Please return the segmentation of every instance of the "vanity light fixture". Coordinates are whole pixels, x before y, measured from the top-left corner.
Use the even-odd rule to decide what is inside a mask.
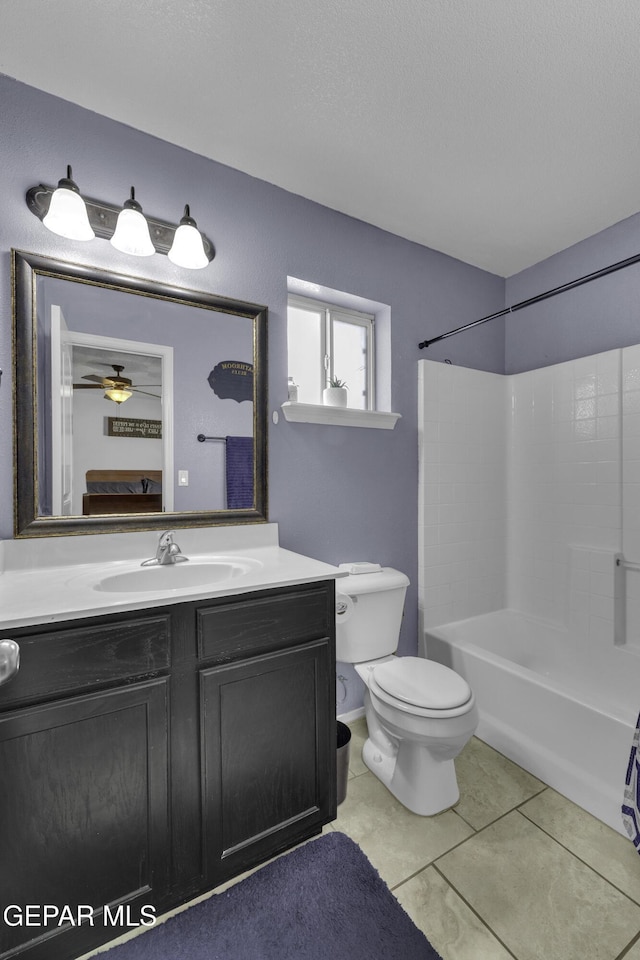
[[[114,233],[109,242],[120,251],[135,256],[150,256],[156,252],[150,237],[148,224],[142,212],[142,207],[135,198],[135,190],[132,185],[130,193],[130,198],[125,201],[123,208],[119,213]]]
[[[96,237],[109,240],[119,251],[138,256],[146,256],[158,252],[169,256],[176,265],[190,269],[200,269],[213,260],[215,253],[212,243],[197,227],[196,221],[191,217],[188,204],[179,225],[144,215],[131,187],[131,197],[120,207],[82,196],[71,178],[71,166],[67,170],[67,177],[60,180],[57,188],[42,184],[30,188],[26,195],[27,206],[50,230],[69,239],[87,240]],[[132,220],[141,233],[132,234]]]
[[[95,234],[90,224],[85,203],[80,194],[77,184],[73,181],[71,166],[67,166],[67,177],[59,180],[57,188],[53,190],[46,215],[42,219],[45,226],[51,231],[68,239],[86,241],[94,238]]]

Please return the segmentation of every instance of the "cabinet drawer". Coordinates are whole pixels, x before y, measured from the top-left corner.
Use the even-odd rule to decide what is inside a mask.
[[[16,639],[20,647],[20,669],[15,677],[0,688],[0,709],[16,703],[50,699],[65,694],[148,675],[167,669],[170,664],[170,615],[158,615],[157,617],[124,620],[80,626],[72,629],[56,630],[52,628],[26,634],[16,631],[7,633]]]
[[[258,598],[240,597],[236,600],[199,608],[197,614],[198,655],[202,659],[230,660],[237,656],[278,649],[284,646],[333,636],[334,623],[333,580],[330,585]]]

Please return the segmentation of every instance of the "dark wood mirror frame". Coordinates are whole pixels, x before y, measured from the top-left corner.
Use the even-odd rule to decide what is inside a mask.
[[[95,268],[61,261],[12,249],[13,366],[14,380],[14,534],[16,538],[103,533],[263,522],[267,520],[267,308],[263,306]],[[199,512],[161,512],[154,514],[79,516],[43,516],[38,514],[37,325],[36,280],[39,275],[74,281],[160,299],[166,299],[186,305],[251,319],[253,323],[254,386],[254,504],[252,509],[223,510]]]

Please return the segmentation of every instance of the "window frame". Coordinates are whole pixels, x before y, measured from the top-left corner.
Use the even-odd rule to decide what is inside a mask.
[[[318,359],[321,375],[321,382],[326,384],[328,379],[333,377],[335,372],[334,339],[334,324],[336,320],[362,328],[365,332],[365,411],[376,411],[375,382],[375,315],[367,313],[326,301],[289,293],[287,299],[287,324],[289,307],[293,307],[311,312],[323,314],[321,325],[321,338],[320,355]]]

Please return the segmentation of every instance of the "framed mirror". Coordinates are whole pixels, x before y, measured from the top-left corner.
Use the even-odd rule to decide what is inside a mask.
[[[14,502],[15,537],[26,537],[258,522],[267,520],[267,307],[12,250],[12,272],[14,335]]]

